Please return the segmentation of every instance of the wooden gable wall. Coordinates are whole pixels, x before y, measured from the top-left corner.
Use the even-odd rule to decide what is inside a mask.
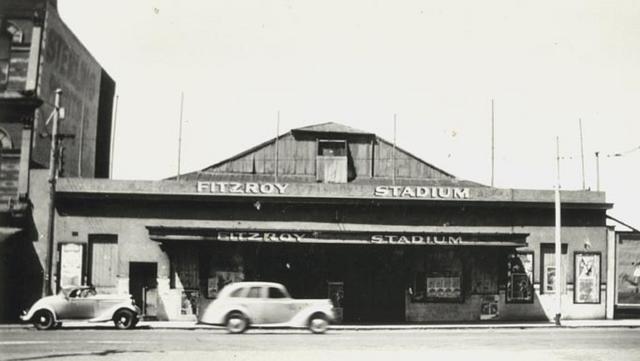
[[[348,146],[349,179],[376,178],[393,178],[393,145],[379,138],[348,135],[341,137],[333,135],[328,139],[346,139]],[[316,167],[317,139],[326,139],[323,134],[299,136],[294,137],[290,132],[278,138],[278,174],[307,177],[315,181]],[[269,175],[274,173],[275,157],[275,141],[272,140],[228,160],[208,168],[202,171],[214,173],[255,174],[264,174]],[[428,164],[396,147],[395,156],[396,178],[429,179],[453,179],[454,177]]]

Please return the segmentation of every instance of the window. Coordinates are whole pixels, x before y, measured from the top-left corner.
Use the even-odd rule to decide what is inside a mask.
[[[276,299],[279,298],[287,298],[287,295],[281,290],[277,288],[273,287],[269,287],[268,294],[268,298]]]
[[[509,255],[507,262],[507,278],[506,301],[508,303],[533,303],[533,252],[519,252]]]
[[[251,287],[247,295],[248,298],[260,298],[261,296],[261,287]]]
[[[242,297],[247,289],[245,288],[239,288],[230,293],[229,297],[235,298]]]
[[[12,149],[13,147],[12,141],[10,136],[7,131],[1,128],[0,129],[0,145],[1,149]]]
[[[339,156],[342,157],[346,157],[346,141],[342,140],[320,140],[318,143],[318,155],[323,156],[331,156],[335,157]]]
[[[6,27],[6,31],[11,35],[11,42],[15,44],[19,44],[23,43],[23,31],[16,25],[10,22],[9,21],[9,25]]]
[[[317,147],[318,151],[316,161],[316,177],[317,181],[328,183],[347,183],[348,170],[347,151],[348,153],[347,142],[344,140],[318,140]]]
[[[11,38],[7,32],[0,30],[0,90],[5,90],[9,79],[9,71],[11,47]]]
[[[411,297],[412,302],[446,302],[457,303],[463,301],[462,282],[462,264],[459,253],[453,251],[440,250],[425,254],[424,258],[418,261],[422,264],[415,271],[415,279]]]
[[[555,244],[547,243],[549,244],[541,244],[541,273],[542,277],[541,282],[541,293],[555,293],[555,276],[560,277],[561,293],[566,293],[566,281],[568,265],[567,244],[562,244],[561,249],[561,268],[559,272],[557,271],[555,263]]]

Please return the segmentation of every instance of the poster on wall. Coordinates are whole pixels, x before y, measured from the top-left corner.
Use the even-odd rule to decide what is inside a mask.
[[[616,303],[620,305],[636,306],[640,307],[640,239],[636,238],[624,238],[621,236],[617,243],[616,266],[616,279],[617,277],[616,287],[617,299]]]
[[[61,244],[60,249],[60,287],[62,288],[70,286],[78,286],[82,285],[83,250],[84,248],[82,244],[67,243],[65,244]]]
[[[489,296],[482,296],[481,308],[480,319],[483,320],[497,319],[499,316],[499,295],[493,295]]]
[[[181,315],[197,315],[198,311],[198,307],[199,291],[197,290],[183,290],[181,296]]]
[[[507,263],[507,273],[508,279],[507,283],[506,302],[511,303],[528,303],[533,302],[533,252],[511,254]]]
[[[600,253],[590,253],[576,252],[574,256],[575,283],[574,300],[575,303],[600,303]]]
[[[216,271],[213,276],[208,278],[207,297],[210,298],[217,298],[218,292],[225,286],[231,283],[242,281],[244,280],[244,275],[242,272],[228,271]]]
[[[426,283],[427,283],[426,295],[428,300],[460,300],[462,295],[460,277],[427,277]]]

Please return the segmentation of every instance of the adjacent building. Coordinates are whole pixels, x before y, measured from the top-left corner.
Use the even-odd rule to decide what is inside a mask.
[[[41,257],[46,248],[47,223],[34,222],[32,192],[48,190],[48,184],[39,185],[42,189],[34,189],[33,178],[48,173],[51,142],[51,126],[50,117],[54,110],[54,99],[57,88],[62,90],[61,104],[64,109],[64,119],[60,121],[61,143],[58,169],[60,176],[100,178],[109,178],[111,123],[111,115],[115,86],[114,82],[60,18],[54,0],[3,0],[0,4],[0,279],[0,320],[15,320],[23,307],[41,294],[45,258]],[[40,204],[40,211],[47,208],[47,204]]]
[[[163,181],[119,181],[103,179],[60,178],[56,198],[56,287],[89,282],[104,292],[131,293],[145,309],[145,315],[166,320],[197,319],[198,312],[216,297],[218,291],[227,283],[243,280],[263,280],[283,282],[295,297],[332,299],[343,322],[436,322],[490,320],[546,320],[555,316],[555,278],[560,277],[564,319],[592,319],[612,317],[613,294],[609,253],[615,238],[606,226],[606,212],[610,207],[601,191],[562,191],[562,264],[558,269],[554,262],[554,191],[543,190],[500,189],[461,179],[373,134],[331,122],[295,129],[205,169]],[[33,199],[47,199],[45,190]],[[45,177],[36,180],[45,189]]]

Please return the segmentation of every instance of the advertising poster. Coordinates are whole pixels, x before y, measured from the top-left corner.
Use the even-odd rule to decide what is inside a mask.
[[[640,239],[628,239],[620,238],[617,244],[616,271],[617,283],[616,281],[617,304],[626,305],[631,305],[640,307]]]
[[[461,286],[460,277],[427,277],[427,287],[426,294],[428,300],[455,300],[461,298]]]
[[[497,319],[499,316],[499,295],[492,295],[490,296],[483,296],[482,298],[480,318],[482,320],[486,320]]]
[[[506,297],[506,302],[511,303],[528,303],[533,302],[533,253],[520,253],[516,254],[513,254],[509,257],[507,265],[507,273],[508,279]]]
[[[60,287],[77,286],[82,285],[83,248],[83,245],[79,244],[67,243],[69,244],[61,244],[60,249]]]
[[[575,280],[574,303],[600,303],[600,254],[596,253],[575,253]]]

